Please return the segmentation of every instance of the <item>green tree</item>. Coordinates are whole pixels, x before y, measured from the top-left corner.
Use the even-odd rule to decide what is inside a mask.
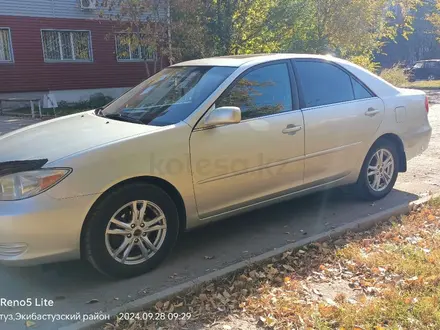
[[[281,52],[333,53],[338,56],[350,59],[370,69],[374,69],[373,55],[381,50],[386,42],[395,39],[397,35],[405,38],[413,32],[412,25],[416,8],[423,0],[228,0],[106,0],[110,9],[119,8],[112,17],[118,25],[128,32],[136,32],[129,38],[135,38],[143,47],[147,47],[176,61],[216,55]],[[136,40],[129,40],[130,45]]]

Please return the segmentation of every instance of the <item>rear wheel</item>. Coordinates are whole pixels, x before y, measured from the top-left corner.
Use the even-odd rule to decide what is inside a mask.
[[[435,80],[436,77],[432,74],[430,74],[427,79],[430,81]]]
[[[357,184],[357,189],[361,197],[368,200],[376,200],[386,197],[393,188],[398,176],[399,168],[399,155],[395,146],[393,143],[385,139],[378,141],[370,150],[365,158]]]
[[[158,266],[167,256],[176,242],[179,230],[179,222],[177,209],[173,201],[162,189],[150,184],[135,183],[120,187],[106,196],[95,206],[84,229],[84,242],[83,246],[85,255],[89,262],[99,271],[111,277],[124,278],[140,275]]]

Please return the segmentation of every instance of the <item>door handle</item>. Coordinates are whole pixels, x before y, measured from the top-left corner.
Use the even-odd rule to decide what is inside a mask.
[[[292,124],[288,124],[286,128],[282,130],[282,132],[283,134],[294,135],[294,134],[302,129],[302,126],[296,126]]]
[[[369,108],[365,113],[366,116],[368,116],[372,117],[380,113],[381,111],[377,109],[371,108]]]

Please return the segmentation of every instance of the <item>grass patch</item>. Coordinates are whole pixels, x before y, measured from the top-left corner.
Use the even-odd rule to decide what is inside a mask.
[[[394,67],[387,69],[383,69],[380,74],[383,79],[398,87],[406,88],[419,89],[427,89],[425,90],[434,89],[432,90],[440,89],[440,80],[428,81],[423,80],[419,81],[410,82],[407,74],[405,74],[404,69],[399,65],[395,65]]]
[[[286,252],[281,256],[263,264],[255,265],[248,269],[165,302],[158,302],[156,306],[146,311],[152,315],[159,312],[168,315],[181,315],[167,313],[186,313],[192,317],[188,320],[161,321],[139,320],[129,322],[119,319],[105,326],[106,330],[139,329],[193,329],[198,328],[221,329],[257,328],[293,329],[440,329],[440,199],[436,199],[407,216],[395,217],[369,231],[348,234],[334,242],[314,243],[299,250]]]
[[[440,80],[435,80],[431,81],[422,81],[408,82],[404,83],[399,87],[418,89],[440,89]]]

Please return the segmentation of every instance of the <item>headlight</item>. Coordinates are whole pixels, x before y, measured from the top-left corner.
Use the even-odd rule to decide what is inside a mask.
[[[69,169],[42,169],[39,170],[17,173],[0,177],[0,201],[11,201],[23,199],[31,197],[43,192],[44,191],[49,189],[64,179],[72,171]]]

